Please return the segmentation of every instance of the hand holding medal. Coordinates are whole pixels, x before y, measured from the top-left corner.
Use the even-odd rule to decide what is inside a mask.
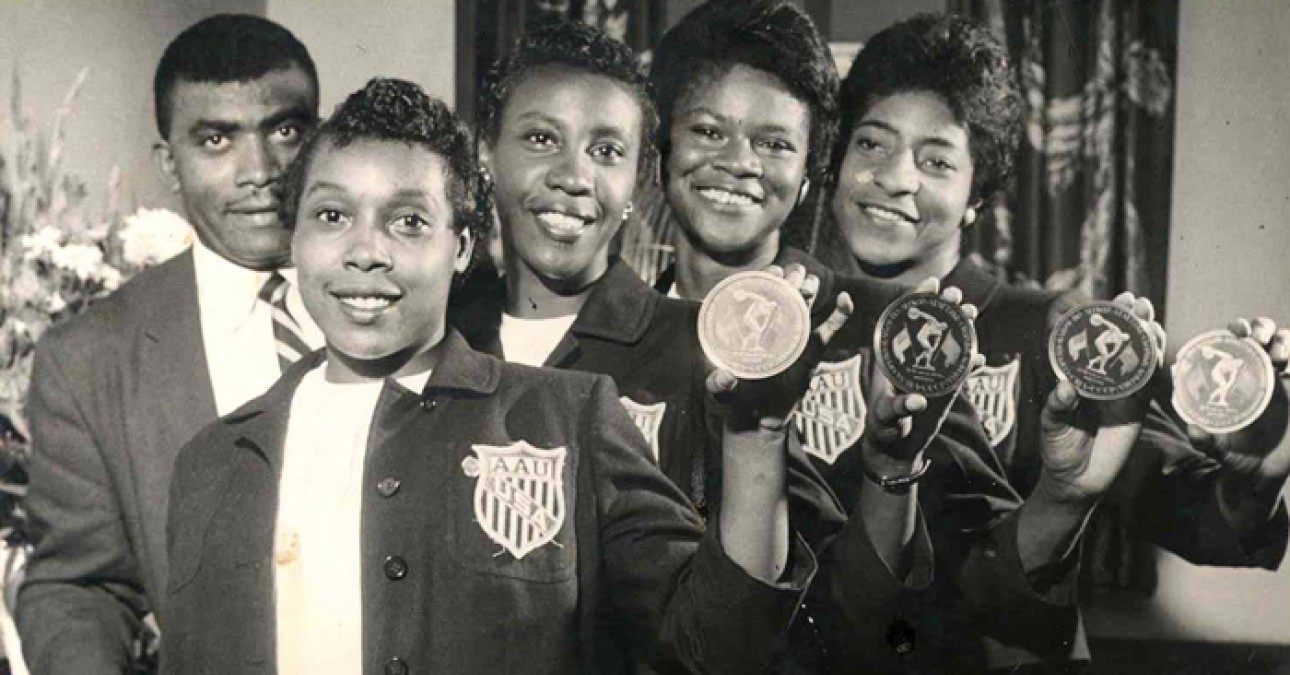
[[[1123,292],[1112,302],[1087,302],[1061,315],[1049,335],[1049,356],[1060,381],[1049,396],[1041,417],[1043,459],[1047,489],[1060,501],[1084,501],[1098,498],[1108,488],[1124,464],[1140,432],[1151,398],[1145,386],[1161,363],[1166,339],[1163,327],[1155,321],[1154,309],[1149,300]]]
[[[872,373],[865,435],[861,442],[864,468],[870,480],[889,491],[899,492],[923,476],[931,464],[921,454],[938,431],[961,387],[971,372],[984,363],[984,357],[977,353],[977,340],[973,325],[978,311],[974,305],[962,303],[962,292],[953,286],[940,291],[938,279],[928,278],[915,291],[892,302],[881,315],[875,328],[873,348],[877,368]]]
[[[1242,318],[1229,325],[1228,329],[1206,332],[1192,339],[1179,350],[1173,368],[1173,407],[1189,425],[1188,433],[1196,448],[1218,459],[1229,470],[1279,486],[1290,472],[1290,443],[1285,442],[1288,415],[1286,363],[1290,353],[1290,330],[1277,330],[1274,322],[1265,317],[1251,322]]]
[[[739,428],[759,427],[782,431],[792,408],[805,392],[813,369],[823,354],[823,348],[849,317],[852,307],[849,297],[840,296],[834,313],[812,333],[810,323],[809,307],[819,287],[818,277],[808,275],[801,265],[793,264],[785,268],[773,265],[762,271],[741,272],[730,276],[714,287],[703,300],[698,319],[699,341],[705,355],[715,368],[706,381],[707,390],[727,409],[727,423]]]

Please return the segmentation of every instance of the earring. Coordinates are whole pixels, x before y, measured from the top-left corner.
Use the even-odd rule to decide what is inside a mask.
[[[487,167],[480,166],[478,170],[479,175],[484,182],[490,185],[492,181],[492,177]]]
[[[622,217],[624,221],[628,219],[633,212],[634,208],[633,202],[629,200],[625,206]]]
[[[972,225],[977,218],[977,213],[974,207],[968,207],[965,212],[963,219],[966,225]]]
[[[811,183],[809,178],[805,178],[802,183],[799,189],[799,193],[797,201],[797,205],[801,205],[806,199],[809,193]]]

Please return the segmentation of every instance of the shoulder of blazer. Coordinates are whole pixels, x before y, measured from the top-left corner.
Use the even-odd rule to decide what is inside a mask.
[[[139,332],[155,326],[171,326],[181,324],[184,319],[198,320],[197,294],[192,254],[189,250],[158,266],[144,270],[111,295],[94,302],[88,310],[50,329],[41,340],[41,346],[46,350],[73,358],[80,357],[102,360],[108,354],[128,347]]]

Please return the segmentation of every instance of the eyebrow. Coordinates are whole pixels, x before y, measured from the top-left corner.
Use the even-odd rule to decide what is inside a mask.
[[[418,201],[433,209],[442,209],[441,200],[437,199],[433,194],[424,190],[412,188],[403,188],[391,194],[391,201]],[[319,191],[326,191],[347,192],[348,188],[345,185],[328,181],[318,181],[310,184],[303,194],[307,197]]]
[[[729,124],[733,122],[728,115],[721,114],[705,106],[697,106],[683,111],[679,117],[687,117],[693,115],[705,114],[715,118],[723,124]],[[750,127],[760,132],[770,132],[791,135],[796,129],[773,122],[767,123],[755,125]]]
[[[307,122],[312,121],[316,118],[305,108],[289,108],[278,112],[258,122],[260,128],[274,128],[288,121],[296,121]],[[204,130],[211,130],[226,134],[241,129],[245,126],[241,121],[213,118],[197,118],[190,127],[190,133],[197,133]]]
[[[877,128],[897,136],[902,135],[902,132],[895,127],[881,120],[864,120],[856,124],[856,128],[871,127]],[[927,143],[949,149],[960,150],[961,146],[942,136],[933,135],[920,138],[921,143]]]

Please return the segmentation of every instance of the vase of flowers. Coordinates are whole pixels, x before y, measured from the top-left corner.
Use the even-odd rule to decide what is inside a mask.
[[[4,575],[0,580],[4,601],[0,622],[11,667],[17,673],[21,668],[9,618],[28,545],[22,501],[26,487],[28,460],[33,449],[23,413],[35,346],[47,329],[87,309],[96,300],[108,295],[138,271],[176,255],[192,244],[192,230],[183,218],[163,209],[143,209],[123,218],[119,200],[120,173],[114,168],[110,173],[101,209],[93,209],[84,182],[64,172],[65,128],[73,112],[73,104],[89,73],[82,69],[62,101],[47,132],[22,107],[19,75],[14,73],[9,114],[0,120],[0,541]]]

